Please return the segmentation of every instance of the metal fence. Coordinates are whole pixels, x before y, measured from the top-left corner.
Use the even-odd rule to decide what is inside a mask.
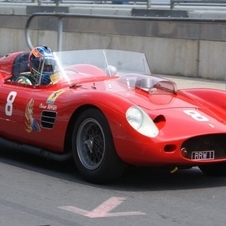
[[[170,9],[172,9],[176,6],[175,5],[194,6],[220,6],[225,7],[226,5],[226,0],[170,0]]]
[[[109,0],[59,0],[0,0],[0,4],[1,2],[8,3],[34,3],[35,5],[50,4],[58,6],[64,4],[72,4],[70,5],[77,4],[104,4],[108,5],[112,4],[119,5],[145,5],[148,7],[146,8],[151,8],[151,5],[167,5],[172,10],[177,6],[210,6],[226,7],[226,0]]]

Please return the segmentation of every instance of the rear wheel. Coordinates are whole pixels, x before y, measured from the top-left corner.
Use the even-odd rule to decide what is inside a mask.
[[[217,164],[201,165],[200,164],[199,169],[205,174],[209,176],[225,176],[226,174],[226,163],[215,163]]]
[[[81,175],[88,181],[95,183],[105,183],[111,181],[120,177],[123,172],[125,168],[125,163],[121,161],[116,152],[115,149],[111,133],[110,128],[106,119],[102,112],[97,109],[94,108],[83,111],[78,118],[75,125],[72,138],[73,152],[75,162],[78,169]]]

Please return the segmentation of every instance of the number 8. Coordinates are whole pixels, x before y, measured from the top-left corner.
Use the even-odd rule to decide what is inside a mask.
[[[17,94],[15,91],[11,91],[8,95],[7,100],[7,102],[5,106],[5,113],[7,116],[11,116],[13,111],[13,103]]]
[[[185,113],[190,116],[194,119],[198,121],[209,121],[209,119],[202,115],[198,112],[194,110],[184,110],[184,114]]]

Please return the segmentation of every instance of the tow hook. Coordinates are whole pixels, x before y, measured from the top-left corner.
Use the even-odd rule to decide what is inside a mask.
[[[174,173],[178,170],[178,167],[176,167],[174,168],[169,172],[173,174]]]

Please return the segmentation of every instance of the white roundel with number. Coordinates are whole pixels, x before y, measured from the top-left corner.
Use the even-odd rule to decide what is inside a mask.
[[[5,113],[7,116],[11,116],[13,112],[13,103],[16,97],[17,93],[18,92],[12,91],[8,94],[6,101],[5,109]]]
[[[193,118],[194,120],[199,121],[209,121],[209,119],[203,115],[198,112],[194,110],[184,110],[183,112]]]

